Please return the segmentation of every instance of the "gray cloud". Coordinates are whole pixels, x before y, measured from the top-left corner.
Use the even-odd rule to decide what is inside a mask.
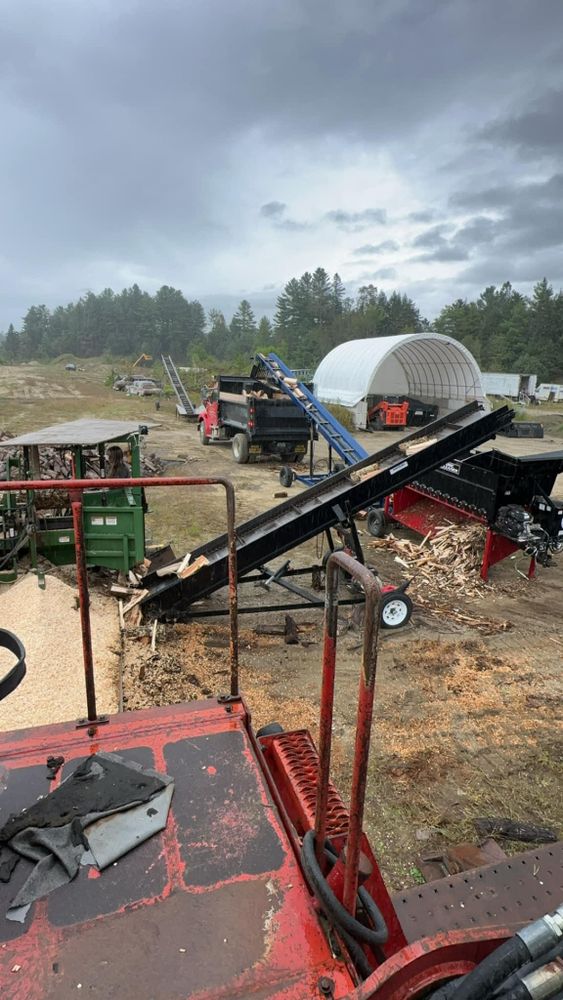
[[[515,115],[497,119],[489,123],[481,130],[480,135],[487,140],[495,144],[514,145],[525,157],[536,158],[541,154],[559,154],[563,149],[563,90],[548,90],[526,110]],[[559,57],[563,60],[563,46]]]
[[[447,246],[447,241],[444,233],[449,231],[450,227],[448,225],[438,224],[424,231],[414,238],[412,242],[413,246],[418,247],[426,247],[432,249]]]
[[[410,259],[416,262],[455,262],[468,259],[469,255],[469,251],[465,248],[454,245],[445,244],[437,247],[429,252],[417,255]]]
[[[392,267],[387,267],[376,270],[373,274],[373,278],[376,280],[395,279],[397,275],[397,270]]]
[[[368,228],[375,224],[385,224],[387,220],[387,214],[385,209],[367,208],[357,212],[349,212],[341,210],[332,210],[326,213],[324,217],[327,221],[334,223],[337,227],[344,230],[353,232]]]
[[[421,210],[419,211],[412,212],[407,215],[407,220],[411,222],[418,223],[428,223],[434,220],[437,214],[432,210]]]
[[[372,255],[377,255],[389,252],[395,252],[399,250],[399,244],[394,240],[386,240],[376,244],[365,244],[353,250],[353,255],[357,256]]]
[[[65,0],[4,0],[0,38],[0,109],[3,144],[0,160],[0,328],[19,320],[31,302],[64,303],[88,288],[119,287],[135,280],[151,291],[163,283],[180,284],[190,297],[206,295],[239,295],[239,287],[286,281],[294,270],[321,264],[336,270],[354,253],[353,232],[385,224],[391,242],[405,243],[397,211],[402,194],[378,195],[383,162],[392,182],[388,191],[412,192],[412,204],[433,206],[411,213],[406,199],[402,219],[422,226],[444,217],[451,226],[435,236],[420,233],[413,244],[421,251],[451,253],[453,246],[477,255],[486,235],[450,235],[465,225],[461,214],[499,213],[494,247],[504,248],[507,269],[528,240],[529,254],[557,247],[559,191],[538,168],[534,184],[523,173],[533,156],[543,163],[560,152],[563,14],[562,0],[455,0],[348,0],[287,0],[282,4],[265,4],[262,0],[162,1],[118,0],[76,5]],[[364,197],[347,186],[359,164],[375,181]],[[307,231],[306,261],[287,252],[291,236]],[[525,198],[527,186],[534,188],[534,205],[516,205],[517,192]],[[260,219],[269,222],[269,253],[264,254]],[[409,274],[397,263],[397,281],[407,286]],[[558,252],[554,248],[550,273],[560,273]],[[454,152],[456,167],[439,171]],[[312,221],[302,207],[310,195]],[[530,80],[538,94],[530,102]],[[318,176],[326,184],[319,199]],[[450,278],[446,294],[456,295]]]
[[[270,218],[279,218],[284,215],[287,209],[287,205],[285,203],[277,201],[270,201],[270,202],[263,204],[260,209],[260,213],[263,217]]]

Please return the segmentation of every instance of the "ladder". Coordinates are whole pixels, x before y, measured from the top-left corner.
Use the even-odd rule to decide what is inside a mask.
[[[195,409],[183,385],[171,356],[166,356],[162,355],[161,358],[165,372],[176,395],[178,401],[177,406],[177,411],[180,416],[184,416],[190,418],[195,418],[197,414]]]
[[[274,558],[333,527],[439,466],[488,440],[510,423],[514,412],[505,406],[485,415],[479,403],[474,401],[374,453],[353,466],[334,475],[240,525],[236,527],[237,549],[237,573],[240,578]],[[141,603],[153,606],[158,614],[182,609],[225,586],[228,581],[228,539],[225,533],[192,551],[190,563],[200,559],[200,569],[182,580],[175,576],[161,579],[149,588]]]
[[[342,459],[346,466],[351,466],[368,457],[368,453],[304,384],[296,379],[294,374],[276,354],[272,352],[266,355],[257,354],[253,375],[259,369],[265,371],[270,379],[306,414],[319,433],[327,442],[330,448]]]

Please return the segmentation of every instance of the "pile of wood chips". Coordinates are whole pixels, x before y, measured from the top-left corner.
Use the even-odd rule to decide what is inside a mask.
[[[489,618],[455,606],[457,600],[490,597],[493,588],[479,577],[486,531],[485,525],[471,523],[463,524],[448,522],[431,532],[420,542],[397,538],[392,534],[369,543],[372,547],[389,549],[395,553],[395,561],[414,577],[410,591],[418,606],[435,614],[447,614],[449,619],[462,627],[473,627],[484,633],[503,631],[511,627],[511,623],[505,620]]]

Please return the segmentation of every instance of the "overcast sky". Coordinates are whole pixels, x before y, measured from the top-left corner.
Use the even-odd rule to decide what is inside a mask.
[[[509,279],[525,292],[544,274],[558,289],[563,283],[563,0],[47,0],[0,0],[0,329],[19,324],[29,304],[64,304],[89,290],[120,289],[135,282],[151,292],[166,283],[229,313],[244,295],[258,312],[271,311],[280,288],[290,278],[319,266],[339,273],[351,294],[365,282],[409,292],[430,318],[453,298],[474,296],[487,285]]]

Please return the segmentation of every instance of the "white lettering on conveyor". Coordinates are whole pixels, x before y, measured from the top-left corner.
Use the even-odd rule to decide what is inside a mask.
[[[390,475],[394,475],[400,471],[404,470],[404,469],[408,468],[408,461],[403,461],[403,462],[389,469]]]

